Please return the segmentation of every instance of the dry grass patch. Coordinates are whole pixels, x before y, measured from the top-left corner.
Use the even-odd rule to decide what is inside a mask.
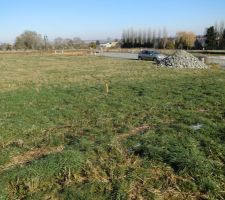
[[[15,156],[11,158],[10,162],[0,168],[0,173],[5,171],[16,167],[20,165],[23,165],[27,163],[31,162],[34,160],[36,160],[44,156],[46,156],[50,154],[58,153],[63,151],[64,147],[63,146],[60,146],[56,147],[45,147],[32,149],[22,154]]]

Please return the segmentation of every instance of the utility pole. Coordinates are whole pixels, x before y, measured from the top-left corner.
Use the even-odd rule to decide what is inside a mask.
[[[44,39],[45,47],[45,52],[47,50],[47,46],[48,36],[46,35],[44,35]]]

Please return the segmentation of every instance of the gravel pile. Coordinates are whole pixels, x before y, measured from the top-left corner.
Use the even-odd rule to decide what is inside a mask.
[[[159,65],[163,67],[174,68],[191,68],[204,69],[208,68],[208,66],[197,58],[191,54],[183,50],[179,50],[174,53],[176,54],[167,57],[161,61],[160,61]]]

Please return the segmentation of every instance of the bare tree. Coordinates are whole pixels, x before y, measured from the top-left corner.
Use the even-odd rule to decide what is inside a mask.
[[[225,28],[225,25],[223,19],[220,23],[219,28],[219,32],[220,38],[222,36]]]
[[[77,37],[74,37],[73,40],[73,47],[76,48],[81,48],[84,43],[81,38]]]
[[[219,27],[218,22],[215,22],[214,29],[217,34],[219,33]]]
[[[73,47],[73,40],[69,38],[65,38],[67,39],[64,39],[63,43],[65,48],[68,49],[72,49]]]
[[[0,50],[3,51],[9,51],[13,49],[13,46],[11,44],[7,43],[3,43],[1,44],[0,45]]]
[[[158,29],[158,39],[159,41],[162,37],[161,29]]]
[[[138,36],[138,41],[139,47],[141,47],[142,41],[142,30],[140,29],[139,29],[138,34],[137,38]]]
[[[147,38],[146,32],[147,31],[143,30],[142,35],[142,45],[145,46],[146,46]]]
[[[78,37],[74,37],[73,39],[73,43],[76,44],[82,44],[83,43],[82,39]]]
[[[163,36],[162,33],[161,29],[158,30],[158,33],[155,29],[153,32],[150,28],[148,30],[144,29],[134,30],[133,28],[129,28],[131,29],[124,30],[122,34],[122,47],[128,48],[135,47],[142,47],[147,48],[145,47],[152,48],[150,47],[158,48],[156,47],[165,48],[166,44],[167,36],[167,34],[165,30]],[[163,38],[164,40],[164,47],[163,44]]]
[[[163,47],[165,50],[168,40],[168,36],[166,28],[164,26],[163,31]]]
[[[156,48],[157,46],[157,41],[156,34],[156,30],[153,30],[153,47]]]
[[[64,39],[60,37],[56,37],[58,38],[55,38],[53,44],[54,44],[54,48],[57,49],[63,49],[65,47],[64,40]]]
[[[158,29],[157,43],[157,48],[163,48],[162,41],[162,34],[161,29]]]
[[[150,47],[152,46],[152,32],[150,28],[149,28],[147,32],[147,46]]]
[[[196,35],[192,32],[178,32],[177,34],[177,38],[178,48],[182,48],[184,47],[188,49],[194,46],[195,41],[196,39]]]
[[[130,33],[130,36],[131,46],[134,47],[135,39],[135,34],[133,28],[130,28],[129,35]]]
[[[41,35],[34,31],[24,31],[23,33],[16,38],[15,45],[16,49],[30,49],[35,50],[40,49],[44,46],[44,42]]]

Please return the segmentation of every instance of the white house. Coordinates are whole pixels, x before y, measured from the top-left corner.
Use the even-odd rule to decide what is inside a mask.
[[[119,42],[108,42],[110,43],[100,44],[100,47],[107,48],[115,47],[118,43]]]

